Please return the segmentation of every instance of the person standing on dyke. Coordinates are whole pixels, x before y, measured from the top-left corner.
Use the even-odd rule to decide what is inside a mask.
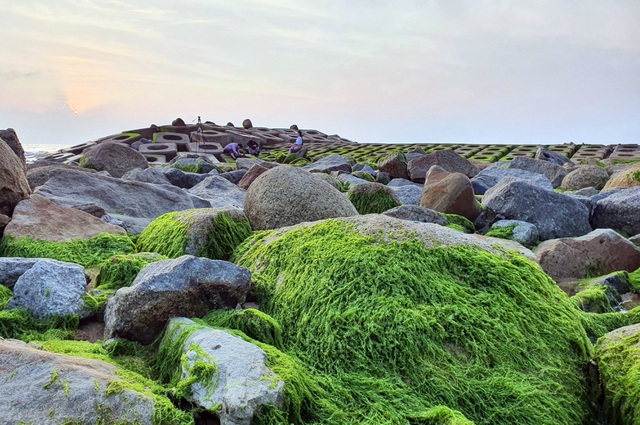
[[[301,130],[297,130],[298,137],[297,138],[294,144],[292,144],[289,150],[289,154],[298,152],[302,149],[303,143],[302,133]]]

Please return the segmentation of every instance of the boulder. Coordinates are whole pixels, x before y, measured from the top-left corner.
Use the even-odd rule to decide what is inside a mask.
[[[197,153],[192,152],[186,153],[182,152],[178,152],[177,156],[172,159],[169,163],[169,167],[180,169],[180,170],[194,172],[200,174],[206,174],[216,170],[215,165],[218,161],[214,155]]]
[[[562,181],[560,188],[564,190],[578,190],[590,187],[601,190],[609,179],[609,175],[606,170],[597,166],[586,165],[578,167],[566,175]]]
[[[347,183],[349,188],[354,187],[358,185],[369,183],[369,181],[358,177],[352,174],[342,173],[335,176],[336,180],[343,184]],[[320,175],[325,173],[314,173]]]
[[[396,188],[410,185],[418,187],[422,190],[423,184],[416,183],[404,178],[395,178],[388,182],[387,186],[390,187]]]
[[[487,234],[487,236],[497,236],[497,233],[502,231],[499,229],[511,228],[510,234],[508,238],[513,240],[525,246],[530,248],[538,244],[539,234],[537,227],[533,224],[524,221],[516,220],[500,220],[492,224],[491,229]]]
[[[126,231],[120,227],[105,223],[104,221],[88,213],[72,208],[62,206],[45,197],[35,193],[28,199],[21,201],[15,208],[12,220],[5,229],[4,235],[18,239],[29,237],[36,240],[55,242],[68,242],[74,239],[88,239],[103,233],[126,235]]]
[[[401,152],[397,152],[391,154],[384,158],[377,164],[379,172],[387,173],[390,177],[392,179],[400,178],[405,179],[409,177],[407,169],[407,160],[405,155]]]
[[[593,187],[586,187],[581,189],[576,190],[573,194],[577,196],[581,196],[592,197],[600,193],[601,192]]]
[[[251,129],[253,127],[252,122],[250,119],[244,119],[242,123],[243,128],[247,129]]]
[[[45,425],[72,424],[134,423],[144,425],[154,424],[154,398],[151,393],[146,394],[119,384],[124,380],[117,375],[118,368],[112,364],[105,361],[56,354],[34,348],[21,341],[0,339],[0,399],[3,407],[0,411],[0,424],[41,424]],[[164,403],[171,403],[166,397],[161,397]]]
[[[189,193],[200,198],[207,200],[212,208],[221,207],[231,207],[243,209],[245,203],[246,191],[240,188],[228,180],[222,175],[209,175],[201,182],[187,191]]]
[[[186,172],[177,168],[164,168],[159,168],[164,174],[168,181],[173,185],[180,188],[185,189],[189,189],[201,182],[209,176],[209,174],[202,174],[190,172]]]
[[[361,184],[350,187],[347,193],[347,198],[355,207],[359,214],[364,214],[376,213],[378,214],[401,205],[402,204],[396,193],[393,189],[379,183],[371,182]]]
[[[245,190],[249,188],[249,187],[258,176],[262,174],[269,169],[258,164],[254,164],[237,184],[238,187]]]
[[[446,171],[456,173],[460,173],[470,178],[478,174],[479,169],[468,160],[451,150],[439,150],[423,156],[419,156],[409,161],[407,165],[409,177],[411,181],[421,183],[425,182],[425,177],[430,168],[435,165],[439,166]]]
[[[607,196],[597,200],[595,206],[592,216],[592,224],[594,228],[610,228],[614,230],[622,232],[630,236],[640,234],[640,203],[640,187],[627,188],[629,189],[620,190]]]
[[[513,177],[522,179],[527,181],[546,190],[553,191],[553,186],[549,180],[543,175],[520,169],[512,169],[504,168],[504,165],[493,165],[484,169],[477,175],[471,179],[472,186],[476,195],[484,195],[487,191],[498,183],[502,179],[506,177]]]
[[[123,180],[127,180],[141,182],[146,183],[161,184],[172,185],[171,181],[168,178],[163,167],[152,167],[143,169],[141,168],[136,168],[125,173],[122,177]]]
[[[460,215],[472,221],[476,219],[481,211],[481,207],[479,203],[475,198],[471,183],[467,176],[458,172],[449,172],[439,166],[432,166],[427,173],[425,183],[421,193],[420,206],[444,213]]]
[[[26,159],[24,150],[14,129],[13,128],[9,128],[5,130],[0,130],[0,139],[6,143],[16,155],[22,165],[24,171],[26,172],[27,168],[26,163]]]
[[[448,222],[447,217],[442,213],[416,205],[407,205],[405,204],[386,211],[383,214],[387,216],[405,220],[427,223],[431,223],[446,226]]]
[[[30,188],[33,192],[38,187],[44,184],[48,180],[51,170],[58,169],[68,169],[80,171],[85,172],[96,173],[97,171],[92,169],[82,168],[61,163],[56,163],[58,164],[54,164],[32,168],[29,168],[27,172],[27,180]],[[140,169],[136,169],[132,171],[138,170],[143,171]]]
[[[556,280],[573,279],[577,280],[589,277],[600,276],[616,271],[634,271],[640,267],[640,249],[611,229],[597,229],[585,235],[575,238],[563,238],[547,241],[540,244],[535,250],[540,265],[544,271]]]
[[[302,168],[307,171],[313,173],[329,173],[335,171],[348,173],[352,173],[352,165],[348,160],[337,154],[332,154],[313,163],[303,167]]]
[[[236,161],[236,168],[239,170],[249,170],[253,165],[257,164],[263,167],[268,169],[273,168],[280,165],[279,163],[275,162],[266,161],[258,158],[238,158]]]
[[[162,330],[170,317],[201,317],[215,309],[231,309],[244,302],[251,285],[251,275],[248,270],[228,262],[185,255],[176,259],[153,262],[140,271],[130,287],[120,288],[108,302],[105,311],[105,339],[120,337],[146,344],[151,343]]]
[[[420,200],[423,189],[421,185],[409,184],[411,185],[406,185],[397,187],[393,187],[397,196],[401,202],[405,205],[420,205]]]
[[[26,167],[10,147],[8,144],[0,139],[0,214],[11,216],[15,207],[21,200],[26,199],[30,196],[31,192],[26,176]]]
[[[538,160],[546,161],[560,166],[564,166],[566,164],[570,165],[574,165],[570,159],[563,155],[545,148],[539,146],[534,157],[537,161]]]
[[[616,189],[623,189],[640,186],[640,163],[636,163],[625,168],[613,174],[602,189],[602,192],[607,192]]]
[[[115,143],[100,143],[84,151],[83,156],[80,161],[80,167],[94,169],[98,171],[106,171],[113,177],[121,178],[126,172],[136,168],[149,168],[148,160],[139,152],[130,147]]]
[[[180,127],[181,125],[182,127],[186,126],[186,124],[184,120],[181,118],[179,117],[173,120],[171,125],[174,126]]]
[[[239,169],[237,170],[223,173],[219,174],[219,176],[227,180],[235,185],[237,185],[242,178],[246,174],[247,170],[245,169]]]
[[[269,170],[258,177],[249,188],[246,195],[244,210],[254,230],[272,229],[291,225],[307,221],[313,221],[328,218],[358,215],[357,211],[344,194],[340,192],[327,182],[313,174],[299,168],[288,166],[280,166]]]
[[[482,200],[484,210],[481,216],[482,220],[476,225],[486,223],[490,225],[498,219],[507,219],[520,220],[534,224],[538,228],[540,240],[545,240],[566,237],[580,236],[592,231],[589,221],[589,209],[579,201],[568,196],[541,188],[521,179],[511,178],[504,178],[486,193]]]
[[[264,406],[275,406],[282,409],[284,397],[284,381],[278,379],[267,365],[267,355],[260,347],[222,330],[203,328],[186,318],[174,318],[169,321],[166,335],[171,335],[171,341],[166,336],[161,343],[161,348],[171,344],[184,332],[191,332],[181,347],[170,347],[174,350],[179,348],[183,354],[180,358],[180,382],[188,383],[187,398],[191,403],[207,410],[216,409],[221,425],[247,425],[253,423],[253,416]],[[197,374],[196,363],[207,364],[216,372],[216,379],[204,379]]]
[[[508,169],[519,169],[544,175],[551,183],[554,189],[560,187],[564,178],[567,174],[567,170],[561,166],[548,161],[540,160],[524,157],[517,157],[508,163]]]
[[[30,311],[35,318],[45,318],[52,315],[61,316],[76,315],[85,316],[89,313],[82,298],[87,288],[87,281],[83,267],[77,264],[50,260],[41,260],[35,262],[29,269],[22,273],[15,283],[13,290],[13,295],[6,308],[24,308]]]
[[[57,262],[57,260],[48,259],[12,257],[0,257],[0,284],[12,289],[19,277],[32,267],[36,263],[40,261],[50,261]]]
[[[51,199],[59,205],[73,207],[77,205],[90,203],[101,207],[113,217],[124,222],[129,232],[139,234],[152,220],[165,213],[179,210],[211,207],[210,203],[203,199],[191,195],[177,187],[124,180],[92,173],[84,173],[72,170],[52,170],[48,181],[37,189],[36,193]]]

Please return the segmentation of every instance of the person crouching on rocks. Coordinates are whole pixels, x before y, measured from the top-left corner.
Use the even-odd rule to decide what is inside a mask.
[[[227,145],[223,148],[223,153],[232,157],[232,159],[236,159],[240,157],[244,157],[244,155],[239,151],[242,147],[242,145],[238,143],[231,143]]]
[[[254,156],[259,156],[261,149],[260,144],[254,140],[252,140],[248,142],[247,147],[247,153]]]
[[[298,152],[302,149],[303,143],[302,133],[301,130],[297,130],[298,137],[297,138],[294,144],[292,144],[289,150],[289,154]]]

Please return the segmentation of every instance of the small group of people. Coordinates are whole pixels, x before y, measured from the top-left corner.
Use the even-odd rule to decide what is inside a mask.
[[[242,143],[233,142],[225,146],[223,150],[223,154],[229,155],[234,159],[245,157],[244,153],[242,151],[243,147]],[[247,144],[246,153],[253,156],[259,156],[261,150],[261,146],[258,142],[254,140],[250,140]]]

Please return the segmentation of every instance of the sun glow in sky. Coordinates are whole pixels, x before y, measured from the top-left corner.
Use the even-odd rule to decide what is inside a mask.
[[[52,2],[26,0],[4,4],[0,40],[0,128],[15,127],[23,144],[49,143],[73,145],[126,130],[171,122],[177,116],[189,122],[199,116],[220,124],[251,118],[255,126],[286,127],[294,123],[361,142],[446,143],[640,143],[640,0],[546,0],[516,1],[500,0],[296,1],[292,0],[126,1],[61,0]]]

